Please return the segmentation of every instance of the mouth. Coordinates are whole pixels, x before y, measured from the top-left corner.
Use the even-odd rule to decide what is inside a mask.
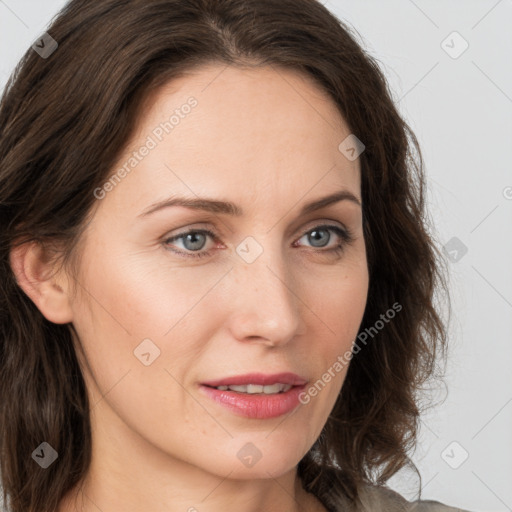
[[[307,380],[295,374],[287,372],[273,375],[251,374],[226,378],[200,384],[200,391],[217,404],[240,416],[255,419],[268,419],[277,417],[292,411],[300,404],[299,395],[305,388]]]

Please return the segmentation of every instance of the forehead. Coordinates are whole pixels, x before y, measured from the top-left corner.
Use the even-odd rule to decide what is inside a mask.
[[[258,200],[271,203],[290,196],[297,201],[309,191],[317,195],[345,185],[359,196],[359,161],[349,161],[337,148],[350,132],[334,101],[309,77],[297,72],[273,67],[243,69],[217,64],[212,64],[195,70],[162,86],[146,99],[133,136],[117,163],[117,168],[126,165],[133,153],[146,146],[151,147],[110,195],[120,200],[122,188],[125,196],[136,195],[138,206],[175,192],[222,197],[249,203]]]

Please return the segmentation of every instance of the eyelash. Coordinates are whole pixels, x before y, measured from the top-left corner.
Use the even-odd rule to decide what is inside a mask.
[[[344,250],[346,245],[350,245],[354,240],[353,234],[350,230],[341,228],[335,225],[319,225],[310,229],[302,234],[301,238],[311,232],[317,230],[325,229],[333,231],[341,238],[342,242],[336,246],[330,249],[319,249],[319,252],[331,253],[339,256]],[[196,229],[185,232],[164,240],[165,244],[185,238],[188,234],[204,234],[216,239],[216,235],[211,231],[206,229]],[[180,251],[169,249],[173,252],[188,258],[200,258],[210,256],[210,251],[196,252],[196,253]]]

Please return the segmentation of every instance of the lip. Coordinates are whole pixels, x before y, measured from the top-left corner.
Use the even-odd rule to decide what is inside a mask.
[[[267,419],[274,418],[293,411],[300,403],[299,396],[305,388],[305,384],[294,386],[285,392],[272,395],[258,394],[248,394],[227,390],[224,391],[202,384],[199,389],[203,393],[218,404],[223,406],[237,415],[253,419]],[[256,383],[254,380],[250,382]]]
[[[287,384],[293,386],[302,386],[307,383],[307,380],[296,374],[291,372],[281,372],[283,373],[271,374],[253,373],[242,375],[227,377],[211,381],[200,383],[204,386],[215,387],[226,385],[246,385],[250,384],[265,385],[270,385],[278,383]]]

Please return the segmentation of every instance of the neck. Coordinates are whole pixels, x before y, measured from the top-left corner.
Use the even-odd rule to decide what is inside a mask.
[[[181,485],[176,486],[180,491],[175,490],[173,501],[159,498],[155,493],[151,491],[141,496],[136,496],[128,490],[122,493],[120,484],[113,486],[118,492],[109,487],[110,482],[93,488],[94,483],[92,477],[87,477],[64,497],[57,512],[95,512],[99,510],[111,512],[121,511],[128,512],[147,510],[162,512],[201,512],[207,508],[208,512],[224,512],[233,508],[245,512],[259,512],[263,510],[270,512],[326,512],[326,509],[314,495],[305,491],[296,473],[291,488],[282,487],[290,478],[281,478],[258,482],[219,480],[218,484],[207,493],[195,487],[194,492],[190,494],[183,492]],[[169,496],[169,488],[165,496]]]

